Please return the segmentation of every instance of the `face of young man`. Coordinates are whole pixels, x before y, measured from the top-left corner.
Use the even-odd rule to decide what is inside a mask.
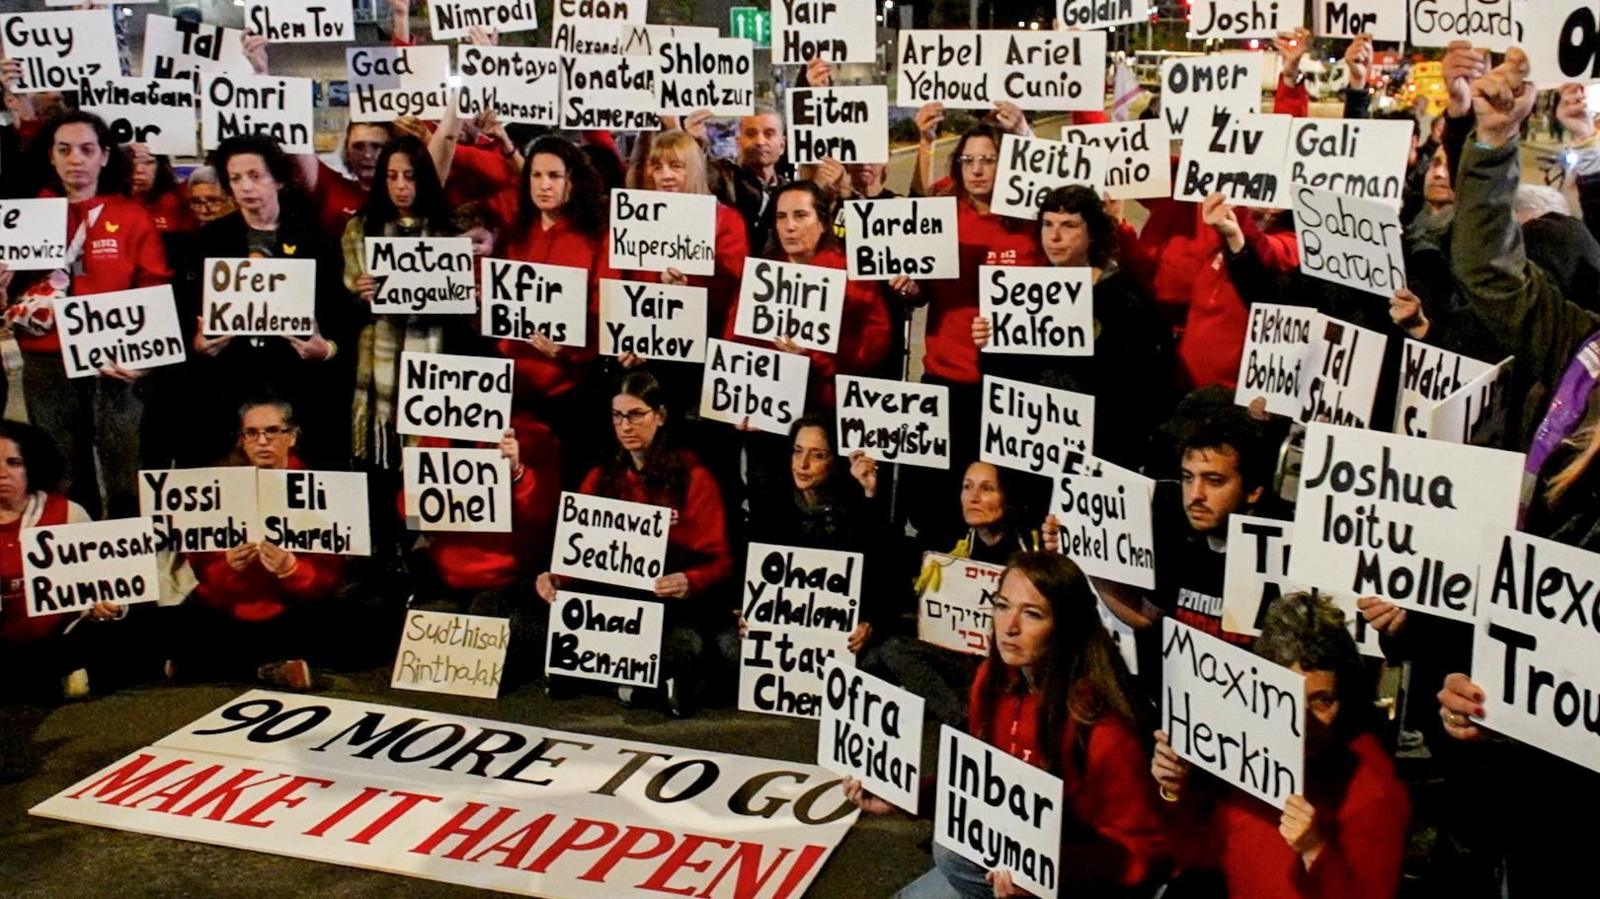
[[[1184,510],[1192,529],[1199,533],[1225,535],[1228,517],[1236,511],[1242,511],[1259,500],[1264,488],[1247,489],[1240,467],[1240,455],[1231,447],[1191,449],[1182,458],[1182,479]]]

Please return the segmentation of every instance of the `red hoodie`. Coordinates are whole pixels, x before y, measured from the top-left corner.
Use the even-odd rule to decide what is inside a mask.
[[[722,334],[733,320],[731,313],[736,305],[746,260],[750,254],[747,232],[742,214],[732,207],[719,202],[716,207],[715,256],[715,273],[711,276],[688,275],[688,285],[707,288],[707,333],[711,335]],[[645,282],[660,283],[661,273],[629,270],[625,274],[630,279]]]
[[[882,361],[890,346],[892,325],[878,282],[847,280],[837,354],[808,349],[805,354],[811,359],[809,370],[807,408],[813,410],[831,409],[835,402],[835,374],[867,374]],[[835,246],[822,250],[811,260],[810,265],[841,270],[848,268],[843,249]],[[734,335],[738,304],[736,299],[729,311],[722,333],[724,339],[773,349],[772,342]]]
[[[78,616],[70,613],[35,617],[29,617],[27,593],[24,581],[20,534],[25,520],[20,519],[0,526],[0,646],[18,646],[47,639],[62,632]],[[43,493],[37,520],[28,523],[29,528],[68,524],[72,505],[64,495]]]
[[[199,228],[188,205],[187,191],[180,187],[175,189],[166,191],[151,199],[148,194],[141,198],[137,198],[147,211],[156,230],[161,234],[176,233],[191,233]]]
[[[1178,344],[1178,354],[1188,389],[1220,383],[1230,390],[1235,388],[1249,318],[1249,305],[1233,284],[1227,267],[1226,246],[1214,230],[1201,224],[1203,239],[1211,249],[1209,259],[1198,269],[1192,286],[1184,329]],[[1264,232],[1258,227],[1248,209],[1236,208],[1235,216],[1244,234],[1247,252],[1255,254],[1269,273],[1279,274],[1293,271],[1299,264],[1297,236],[1292,228]],[[1194,216],[1201,216],[1200,207],[1194,206]]]
[[[348,221],[365,207],[370,191],[362,187],[359,181],[348,177],[319,160],[316,187],[312,194],[313,208],[324,233],[337,244],[341,241]]]
[[[504,339],[497,342],[498,352],[514,361],[514,389],[521,407],[529,397],[555,398],[577,386],[580,369],[595,358],[598,343],[599,279],[618,277],[617,273],[604,264],[604,234],[592,238],[577,231],[563,218],[547,229],[537,217],[525,232],[508,234],[502,243],[501,257],[520,261],[583,268],[589,271],[588,339],[584,347],[561,346],[555,359],[547,356],[527,341]]]
[[[623,475],[620,490],[608,498],[632,502],[666,505],[674,510],[668,537],[666,571],[670,573],[683,572],[689,580],[692,599],[732,578],[734,568],[726,534],[724,509],[718,485],[712,475],[690,454],[684,453],[689,474],[685,500],[680,504],[673,504],[669,498],[647,488],[638,472],[630,468]],[[599,490],[603,469],[598,467],[591,470],[583,480],[578,492],[593,495],[602,495]]]
[[[1047,263],[1039,247],[1037,225],[978,211],[971,203],[958,199],[959,279],[921,281],[922,289],[930,293],[924,365],[927,374],[955,383],[976,384],[980,380],[979,351],[971,336],[971,323],[978,313],[979,267],[984,265],[1033,266]]]

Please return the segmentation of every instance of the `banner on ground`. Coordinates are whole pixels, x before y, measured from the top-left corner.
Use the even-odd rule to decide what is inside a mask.
[[[551,568],[551,573],[602,583],[654,592],[656,581],[667,573],[665,564],[668,536],[675,514],[669,507],[624,501],[579,493],[563,492],[560,498]]]
[[[418,531],[509,533],[513,528],[511,464],[498,449],[407,446],[402,448],[404,513],[407,529]]]
[[[740,287],[735,324],[735,335],[769,341],[788,340],[804,348],[830,353],[838,352],[843,309],[846,302],[846,273],[840,269],[754,258],[746,260]]]
[[[117,143],[142,143],[154,155],[193,156],[198,155],[198,105],[194,81],[188,78],[155,79],[114,76],[85,79],[79,86],[80,107],[99,116],[105,121]]]
[[[714,275],[716,268],[716,199],[713,195],[644,190],[618,189],[611,192],[608,240],[610,265],[621,270],[664,272],[672,268],[685,275]]]
[[[157,536],[153,521],[147,517],[21,528],[20,540],[23,588],[29,618],[91,610],[97,602],[111,602],[123,605],[156,601],[160,595]]]
[[[950,396],[948,386],[917,383],[840,374],[836,375],[837,429],[840,455],[846,457],[858,449],[877,461],[941,469],[950,468]]]
[[[858,625],[864,558],[860,553],[750,543],[745,570],[742,616],[745,632],[741,642],[739,710],[806,718],[819,718],[822,712],[825,668],[831,663],[854,668],[856,656],[848,650],[848,638]]]
[[[1106,177],[1108,152],[1098,147],[1041,138],[1004,134],[1001,139],[992,208],[996,214],[1033,221],[1038,221],[1041,205],[1048,194],[1057,188],[1072,185],[1085,186],[1099,193]]]
[[[160,551],[190,553],[227,551],[252,540],[252,528],[260,522],[257,512],[257,469],[248,465],[196,469],[142,470],[139,475],[140,514],[151,518]]]
[[[529,341],[541,334],[559,345],[582,347],[588,344],[589,272],[586,268],[489,258],[483,262],[481,289],[481,330],[485,337]]]
[[[252,526],[251,531],[257,538],[296,553],[302,552],[362,556],[371,555],[371,537],[366,474],[358,472],[259,469],[257,477],[257,511],[261,524]]]
[[[947,725],[940,727],[933,842],[987,869],[1006,868],[1017,886],[1039,896],[1057,896],[1062,876],[1059,858],[1065,786],[1060,778]]]
[[[1005,566],[958,558],[942,553],[928,552],[923,554],[923,572],[936,565],[936,575],[927,581],[918,599],[918,639],[936,646],[980,657],[988,657],[992,631],[992,602]]]
[[[707,335],[707,291],[704,287],[603,279],[600,283],[600,355],[610,357],[631,353],[645,359],[701,363],[706,361]]]
[[[263,336],[310,337],[316,329],[316,261],[307,259],[245,258],[207,258],[204,264],[201,333],[209,337],[232,336]]]
[[[848,201],[845,218],[848,271],[850,279],[889,281],[901,276],[931,280],[959,278],[960,272],[956,198],[943,198],[859,200]]]
[[[1049,477],[1063,471],[1071,457],[1092,455],[1095,408],[1095,397],[1091,395],[992,376],[984,375],[982,379],[980,460],[1003,467]]]
[[[212,72],[203,72],[199,75],[201,95],[200,106],[202,150],[214,150],[228,137],[251,134],[262,134],[279,141],[285,153],[307,155],[314,154],[313,84],[311,79]]]
[[[700,408],[701,418],[739,425],[786,436],[791,423],[804,414],[810,364],[808,356],[708,338]]]
[[[657,688],[662,682],[661,659],[664,633],[665,609],[661,601],[628,599],[562,591],[550,608],[546,653],[546,676],[562,675],[628,686]]]
[[[170,284],[108,293],[58,297],[51,300],[65,370],[69,378],[94,376],[106,368],[115,367],[135,371],[180,363],[186,359],[186,349]]]
[[[510,636],[509,622],[505,618],[414,610],[408,610],[391,676],[390,688],[492,699],[497,697],[501,686]]]
[[[818,731],[817,763],[828,770],[861,780],[868,791],[914,815],[918,812],[924,705],[923,698],[849,665],[832,664],[828,666],[824,675],[823,703]]]

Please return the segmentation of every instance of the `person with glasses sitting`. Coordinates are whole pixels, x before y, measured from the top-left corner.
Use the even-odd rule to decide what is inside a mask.
[[[172,640],[164,671],[169,679],[255,678],[287,689],[309,690],[313,677],[304,655],[319,612],[319,602],[330,598],[340,584],[344,561],[337,555],[291,552],[259,538],[223,551],[184,554],[198,584],[184,602],[169,611],[172,621],[167,631]],[[258,469],[279,470],[304,468],[294,451],[301,435],[289,403],[271,398],[248,401],[240,408],[234,464],[248,464]]]

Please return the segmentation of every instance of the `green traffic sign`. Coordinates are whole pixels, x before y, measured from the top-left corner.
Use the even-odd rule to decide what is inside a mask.
[[[771,40],[771,16],[768,10],[755,7],[732,7],[730,11],[730,37],[745,38],[753,41],[753,46],[758,49],[769,49]]]

